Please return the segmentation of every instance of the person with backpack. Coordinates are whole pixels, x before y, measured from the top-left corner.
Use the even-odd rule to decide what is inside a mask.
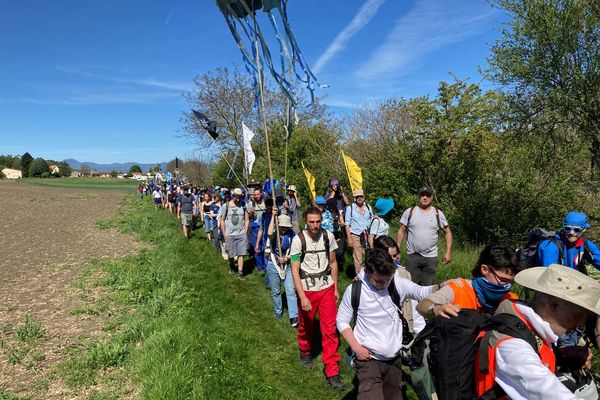
[[[298,309],[297,298],[291,271],[290,260],[291,244],[295,234],[293,230],[293,225],[288,215],[279,215],[277,219],[280,231],[281,253],[279,250],[279,246],[275,231],[274,224],[275,218],[270,218],[268,228],[268,237],[265,244],[265,255],[267,259],[267,274],[272,297],[276,320],[280,320],[283,315],[283,308],[281,292],[281,284],[284,284],[288,308],[288,313],[290,324],[293,328],[297,328],[298,324]]]
[[[191,193],[189,186],[184,186],[183,191],[182,198],[177,208],[177,218],[181,220],[182,230],[185,238],[190,240],[190,234],[193,218],[196,214],[196,203]]]
[[[358,380],[358,399],[403,399],[403,383],[401,365],[401,350],[413,338],[408,335],[408,324],[402,313],[401,306],[405,299],[419,300],[438,289],[438,285],[425,287],[420,286],[395,274],[397,268],[387,250],[378,249],[366,249],[364,267],[359,274],[359,280],[347,287],[338,311],[337,322],[338,329],[350,347],[355,357],[354,364]],[[354,317],[356,326],[352,328],[350,324]]]
[[[591,228],[586,214],[582,212],[570,211],[564,218],[561,231],[540,242],[537,249],[537,259],[536,266],[547,266],[553,264],[560,264],[578,270],[583,273],[587,274],[586,266],[591,265],[600,271],[600,250],[597,245],[585,237],[587,230]]]
[[[242,204],[241,200],[243,193],[240,188],[235,188],[231,193],[231,200],[225,203],[221,209],[220,223],[225,243],[227,254],[230,260],[234,259],[237,263],[237,275],[240,280],[244,279],[243,271],[244,259],[248,252],[247,235],[249,220],[248,215]]]
[[[337,309],[336,304],[339,298],[338,283],[338,271],[335,253],[337,246],[333,233],[321,228],[322,214],[320,209],[314,206],[306,209],[304,217],[307,227],[293,238],[290,250],[293,281],[297,292],[299,308],[298,342],[300,350],[300,361],[302,366],[308,369],[312,368],[313,344],[315,333],[315,318],[318,313],[322,340],[322,358],[325,368],[325,375],[328,383],[335,389],[343,389],[344,385],[341,381],[339,375],[339,361],[340,357],[337,351],[339,342],[336,330],[336,317]]]
[[[509,398],[515,400],[543,399],[548,400],[573,400],[581,398],[578,394],[571,392],[555,375],[557,357],[552,347],[556,345],[558,338],[577,328],[584,326],[590,314],[600,314],[600,283],[574,269],[555,264],[545,267],[534,267],[519,272],[515,277],[515,282],[534,291],[532,299],[526,303],[520,301],[508,300],[500,304],[494,318],[514,319],[520,322],[511,332],[493,327],[480,337],[480,345],[475,364],[475,381],[477,399],[484,395],[486,399]],[[525,332],[518,337],[514,336],[519,329]]]
[[[261,240],[259,236],[259,231],[262,225],[262,221],[263,215],[266,211],[266,207],[261,188],[259,186],[249,190],[249,197],[245,207],[250,221],[249,226],[248,239],[251,251],[250,255],[254,257],[257,271],[262,274],[265,274],[267,267]]]
[[[347,240],[347,245],[352,248],[353,256],[353,260],[356,276],[362,267],[363,259],[365,250],[368,246],[368,231],[373,215],[371,208],[365,201],[364,192],[362,189],[355,189],[353,192],[354,203],[346,207],[345,217],[346,225],[345,225]]]
[[[438,233],[441,229],[445,233],[446,250],[442,262],[447,265],[452,259],[452,234],[446,218],[443,212],[432,205],[434,192],[431,187],[425,186],[418,191],[418,202],[417,206],[405,210],[400,220],[401,225],[396,236],[396,241],[400,247],[407,233],[406,247],[407,253],[406,267],[411,274],[413,281],[422,285],[429,285],[433,283],[437,267],[438,255]]]
[[[369,248],[374,248],[374,240],[380,237],[387,236],[389,231],[389,224],[386,219],[387,219],[394,207],[394,200],[391,198],[378,198],[374,205],[375,212],[368,229],[368,238]]]
[[[331,178],[328,183],[328,189],[329,189],[328,193],[324,196],[326,200],[335,199],[337,207],[340,212],[344,213],[345,209],[350,203],[348,197],[339,182],[336,178]]]
[[[461,279],[451,282],[441,290],[421,300],[417,306],[417,311],[427,319],[439,316],[446,318],[456,317],[462,309],[473,309],[490,314],[494,312],[502,300],[509,299],[518,299],[516,295],[510,292],[515,276],[521,269],[521,265],[514,250],[507,246],[496,244],[489,244],[481,252],[478,260],[471,272],[472,280]]]

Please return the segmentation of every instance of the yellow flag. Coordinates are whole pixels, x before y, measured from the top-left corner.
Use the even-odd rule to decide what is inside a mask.
[[[314,177],[304,165],[305,164],[301,163],[305,177],[306,177],[309,189],[309,195],[312,201],[314,202],[316,198],[315,179]]]
[[[356,189],[362,189],[363,187],[362,171],[361,169],[354,160],[344,154],[343,150],[342,153],[348,176],[352,191]]]

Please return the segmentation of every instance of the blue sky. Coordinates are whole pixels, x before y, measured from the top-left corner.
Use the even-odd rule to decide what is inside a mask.
[[[0,0],[3,11],[0,16],[0,154],[21,154],[28,150],[33,156],[59,160],[68,158],[101,163],[134,161],[148,163],[206,155],[192,140],[181,137],[180,117],[188,107],[181,93],[191,89],[193,78],[221,66],[241,65],[241,55],[214,0],[111,0],[93,1],[59,0]],[[439,80],[451,80],[449,72],[478,83],[481,79],[476,67],[484,66],[489,47],[497,39],[502,14],[483,0],[288,0],[289,19],[305,57],[321,82],[331,86],[317,91],[335,113],[345,113],[363,104],[371,104],[390,97],[410,97],[435,93]],[[265,23],[264,33],[271,34],[270,26]]]

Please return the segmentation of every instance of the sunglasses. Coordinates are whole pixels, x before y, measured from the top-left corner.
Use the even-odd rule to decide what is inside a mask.
[[[364,198],[364,196],[363,195],[359,195],[354,197],[357,199],[360,198]]]
[[[584,228],[572,226],[564,226],[563,229],[563,231],[568,232],[566,233],[573,232],[577,234],[583,232]]]

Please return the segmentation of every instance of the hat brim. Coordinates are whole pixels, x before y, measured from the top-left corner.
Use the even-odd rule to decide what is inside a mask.
[[[594,279],[568,267],[557,265],[553,265],[549,267],[534,267],[526,269],[518,273],[515,277],[515,282],[527,288],[563,299],[586,309],[600,315],[600,286]],[[555,271],[548,271],[552,267]],[[559,271],[557,268],[565,269]]]

